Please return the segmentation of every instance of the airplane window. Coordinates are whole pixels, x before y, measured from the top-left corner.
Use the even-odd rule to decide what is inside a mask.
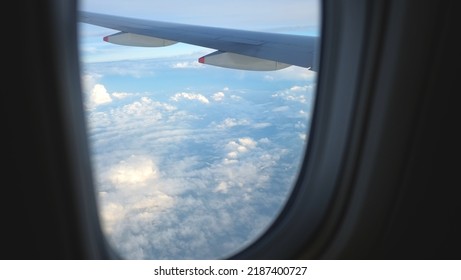
[[[316,85],[316,73],[314,67],[280,64],[280,70],[269,70],[259,65],[267,59],[254,61],[247,57],[217,53],[217,65],[213,65],[212,56],[198,59],[218,50],[211,46],[207,47],[180,42],[170,45],[174,40],[160,40],[166,47],[145,47],[141,44],[158,44],[146,36],[86,23],[79,23],[81,74],[89,139],[102,229],[109,243],[123,259],[222,259],[240,251],[253,242],[268,228],[283,208],[296,179],[307,143]],[[103,14],[167,22],[319,37],[319,0],[257,1],[234,1],[220,2],[204,0],[191,2],[178,0],[129,2],[121,1],[81,0],[79,10]],[[233,44],[259,46],[258,38],[246,38]],[[248,63],[262,69],[244,69]]]

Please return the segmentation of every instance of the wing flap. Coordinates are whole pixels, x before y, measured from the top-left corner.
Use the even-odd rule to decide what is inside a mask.
[[[103,40],[110,43],[128,46],[147,47],[160,47],[169,46],[178,42],[155,37],[136,34],[123,32],[119,32],[105,37],[104,36]]]
[[[199,58],[199,62],[205,64],[228,68],[244,70],[261,71],[268,71],[279,70],[291,66],[291,65],[279,62],[253,57],[237,54],[226,52],[217,51]]]

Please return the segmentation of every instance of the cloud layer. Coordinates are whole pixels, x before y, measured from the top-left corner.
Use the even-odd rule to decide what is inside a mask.
[[[210,259],[223,258],[242,249],[258,237],[273,221],[289,195],[306,142],[314,90],[314,79],[299,74],[268,81],[265,73],[236,72],[231,77],[227,71],[214,68],[174,68],[181,62],[173,61],[160,65],[153,60],[149,68],[153,74],[142,77],[114,70],[108,71],[108,63],[87,64],[82,79],[95,175],[103,229],[109,241],[122,256],[129,259]],[[128,91],[118,84],[121,79],[132,82],[138,90]],[[157,70],[169,64],[171,69]],[[215,79],[198,79],[195,75]],[[272,77],[286,74],[273,72]]]

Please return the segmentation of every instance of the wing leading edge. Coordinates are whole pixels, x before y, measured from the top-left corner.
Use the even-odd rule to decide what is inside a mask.
[[[260,70],[265,71],[281,69],[293,65],[308,68],[317,72],[317,37],[251,31],[172,23],[132,18],[88,12],[80,12],[79,17],[80,22],[117,30],[117,33],[104,37],[105,41],[117,44],[133,46],[154,47],[163,47],[179,42],[200,46],[217,50],[217,51],[200,58],[198,62],[222,67],[249,70]]]

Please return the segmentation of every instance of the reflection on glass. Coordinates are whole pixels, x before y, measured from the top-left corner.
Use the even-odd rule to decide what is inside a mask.
[[[295,180],[307,139],[315,89],[316,73],[304,68],[292,66],[282,70],[265,72],[235,70],[199,64],[197,58],[211,52],[207,49],[183,44],[163,48],[145,48],[127,47],[105,43],[101,38],[115,31],[80,23],[80,47],[85,104],[101,221],[107,238],[124,259],[213,259],[224,258],[242,249],[263,233],[283,207]],[[176,10],[187,2],[170,1],[162,4],[164,14],[150,2],[141,3],[137,10],[131,1],[128,8],[108,2],[106,7],[101,0],[81,1],[81,9],[111,14],[130,12],[126,16],[135,17],[138,10],[140,17],[205,25],[218,25],[235,28],[303,34],[317,32],[318,10],[317,1],[263,1],[234,3],[227,9],[211,5],[200,17],[190,16],[192,7]],[[203,6],[194,1],[194,6],[202,7],[210,1],[202,1]],[[241,6],[248,6],[248,11],[242,13]],[[236,14],[240,14],[238,22],[233,22]],[[145,14],[147,8],[151,11],[149,16]]]

